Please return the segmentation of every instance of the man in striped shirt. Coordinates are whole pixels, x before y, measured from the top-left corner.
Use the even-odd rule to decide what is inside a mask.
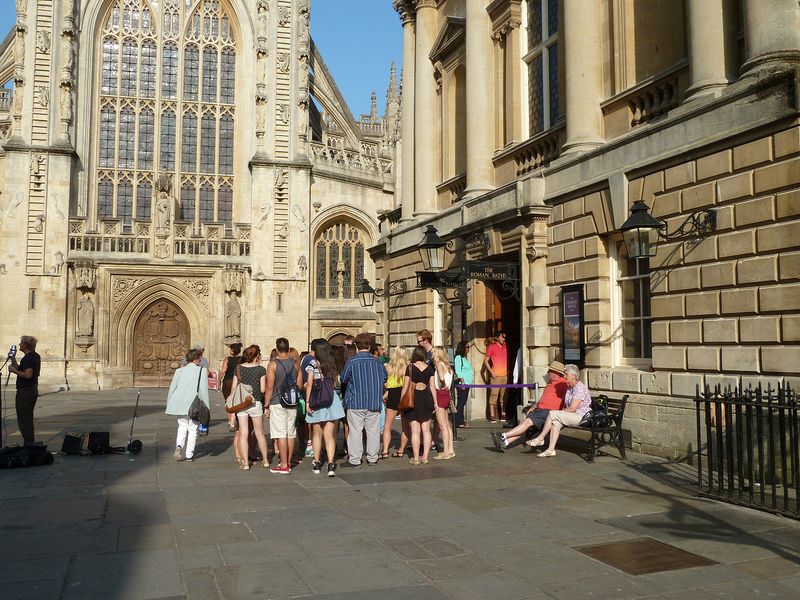
[[[372,339],[371,334],[361,333],[356,336],[355,343],[358,353],[347,361],[341,375],[341,383],[345,390],[344,405],[346,409],[349,432],[347,441],[348,451],[348,466],[361,467],[363,452],[363,432],[366,431],[366,455],[369,466],[376,464],[379,456],[380,442],[380,416],[385,382],[387,376],[385,366],[370,354],[369,350]]]

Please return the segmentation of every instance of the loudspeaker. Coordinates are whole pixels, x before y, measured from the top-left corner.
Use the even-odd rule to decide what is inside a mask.
[[[33,444],[19,447],[8,447],[0,449],[0,468],[12,468],[36,466],[40,466],[52,464],[54,460],[52,454],[47,451],[47,446],[38,442]]]
[[[106,431],[102,432],[90,432],[88,440],[88,449],[91,453],[97,455],[111,453],[110,438],[110,434]]]
[[[86,443],[86,433],[69,432],[66,433],[62,444],[61,451],[62,454],[71,455],[77,455],[81,453]]]

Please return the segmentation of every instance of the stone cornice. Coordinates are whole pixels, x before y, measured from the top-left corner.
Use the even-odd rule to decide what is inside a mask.
[[[510,31],[521,26],[521,0],[496,0],[486,8],[492,23],[492,38],[495,40],[500,40],[506,36]]]

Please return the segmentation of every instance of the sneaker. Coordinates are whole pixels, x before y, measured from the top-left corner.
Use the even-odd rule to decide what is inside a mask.
[[[304,457],[313,457],[313,449],[311,443],[309,442],[306,446]]]
[[[194,460],[191,458],[187,458],[186,457],[185,462],[191,462]]]
[[[505,452],[505,449],[502,442],[502,438],[500,436],[499,432],[494,431],[490,432],[492,441],[497,451],[502,453]]]
[[[321,461],[315,460],[312,463],[312,472],[315,474],[319,474],[321,469]]]
[[[501,433],[499,436],[502,449],[504,450],[508,448],[509,447],[509,443],[506,437],[506,433]]]
[[[175,450],[173,455],[175,459],[179,461],[182,460],[182,448],[181,446],[177,446]]]
[[[362,467],[362,463],[352,463],[348,461],[347,461],[342,465],[345,467],[356,469],[358,469]]]
[[[287,466],[286,467],[282,467],[278,465],[278,466],[273,467],[269,468],[271,473],[284,474],[289,474],[291,471],[291,467]]]
[[[336,464],[334,463],[329,463],[328,466],[328,477],[335,477]]]

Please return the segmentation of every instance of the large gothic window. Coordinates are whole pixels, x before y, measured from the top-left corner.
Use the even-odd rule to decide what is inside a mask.
[[[317,299],[348,300],[356,298],[356,292],[364,274],[364,236],[360,230],[347,222],[337,222],[320,232],[315,242],[315,256],[316,268],[315,295]]]
[[[130,230],[133,220],[150,220],[154,182],[160,172],[173,175],[173,189],[180,205],[175,220],[190,222],[196,230],[204,223],[223,223],[229,232],[233,222],[233,190],[236,42],[229,12],[222,0],[116,0],[109,5],[101,32],[99,92],[99,131],[97,139],[96,212],[98,218],[119,218],[125,230]]]
[[[528,41],[528,52],[523,59],[527,63],[528,85],[529,129],[531,137],[553,127],[559,117],[558,44],[558,20],[559,0],[529,0],[527,5],[528,11],[527,33]]]

